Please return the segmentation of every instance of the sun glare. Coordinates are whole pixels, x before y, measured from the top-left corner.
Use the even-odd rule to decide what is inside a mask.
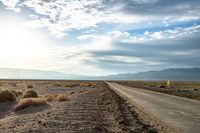
[[[33,48],[34,48],[34,44],[36,43],[36,40],[32,39],[34,38],[34,34],[22,28],[22,26],[18,25],[18,23],[14,21],[10,21],[12,22],[1,22],[0,25],[0,53],[1,57],[7,58],[8,57],[12,57],[14,58],[27,56],[31,56]]]
[[[16,18],[7,18],[3,17],[5,18],[0,18],[0,57],[4,64],[8,63],[11,64],[19,64],[19,62],[23,63],[24,64],[27,62],[29,62],[36,59],[36,56],[40,56],[38,54],[41,49],[45,49],[43,47],[44,41],[45,40],[41,39],[41,34],[33,31],[34,30],[29,29],[26,27],[22,26],[22,22],[21,24]]]

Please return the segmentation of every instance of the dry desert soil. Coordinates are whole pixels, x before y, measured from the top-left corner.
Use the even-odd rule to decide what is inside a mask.
[[[18,132],[23,133],[32,132],[41,133],[39,132],[52,133],[58,132],[67,133],[93,133],[103,132],[130,133],[152,133],[161,132],[163,126],[157,127],[146,120],[138,113],[133,105],[131,105],[120,97],[113,91],[103,82],[92,82],[93,86],[85,86],[79,84],[85,84],[90,81],[24,81],[16,81],[2,80],[0,83],[0,89],[7,89],[24,92],[31,89],[37,91],[39,98],[46,94],[66,94],[70,97],[68,100],[61,102],[55,100],[46,102],[48,104],[37,106],[31,106],[24,109],[18,111],[14,111],[14,107],[16,106],[16,102],[0,102],[0,133],[14,133]],[[69,82],[75,84],[74,86],[65,85],[69,83]]]

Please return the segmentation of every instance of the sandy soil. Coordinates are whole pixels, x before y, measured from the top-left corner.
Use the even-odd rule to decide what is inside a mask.
[[[96,132],[120,132],[127,133],[131,132],[138,133],[153,133],[157,132],[155,127],[153,127],[145,121],[143,119],[134,109],[135,108],[131,106],[114,92],[103,82],[98,82],[96,88],[88,87],[73,87],[75,88],[64,87],[63,84],[67,81],[5,81],[1,81],[1,88],[6,88],[24,91],[27,90],[27,85],[32,85],[34,90],[36,90],[40,95],[48,93],[52,93],[57,94],[64,93],[71,94],[71,98],[69,101],[61,102],[54,101],[42,106],[34,107],[33,106],[16,112],[13,111],[14,103],[0,103],[0,133],[25,132],[48,132],[52,133],[59,132]],[[55,82],[61,84],[61,86],[54,86]]]

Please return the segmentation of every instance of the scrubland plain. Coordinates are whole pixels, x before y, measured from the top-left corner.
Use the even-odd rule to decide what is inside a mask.
[[[162,132],[163,127],[153,125],[142,117],[139,112],[135,111],[135,107],[120,97],[103,82],[98,81],[69,81],[27,80],[1,80],[0,83],[0,133],[29,132],[99,132],[142,132],[147,133]]]

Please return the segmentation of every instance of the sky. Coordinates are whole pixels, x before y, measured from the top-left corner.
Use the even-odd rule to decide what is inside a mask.
[[[13,68],[56,71],[71,74],[94,75],[106,75],[124,73],[134,73],[152,70],[158,70],[170,68],[192,68],[200,66],[200,0],[0,0],[0,68]]]

